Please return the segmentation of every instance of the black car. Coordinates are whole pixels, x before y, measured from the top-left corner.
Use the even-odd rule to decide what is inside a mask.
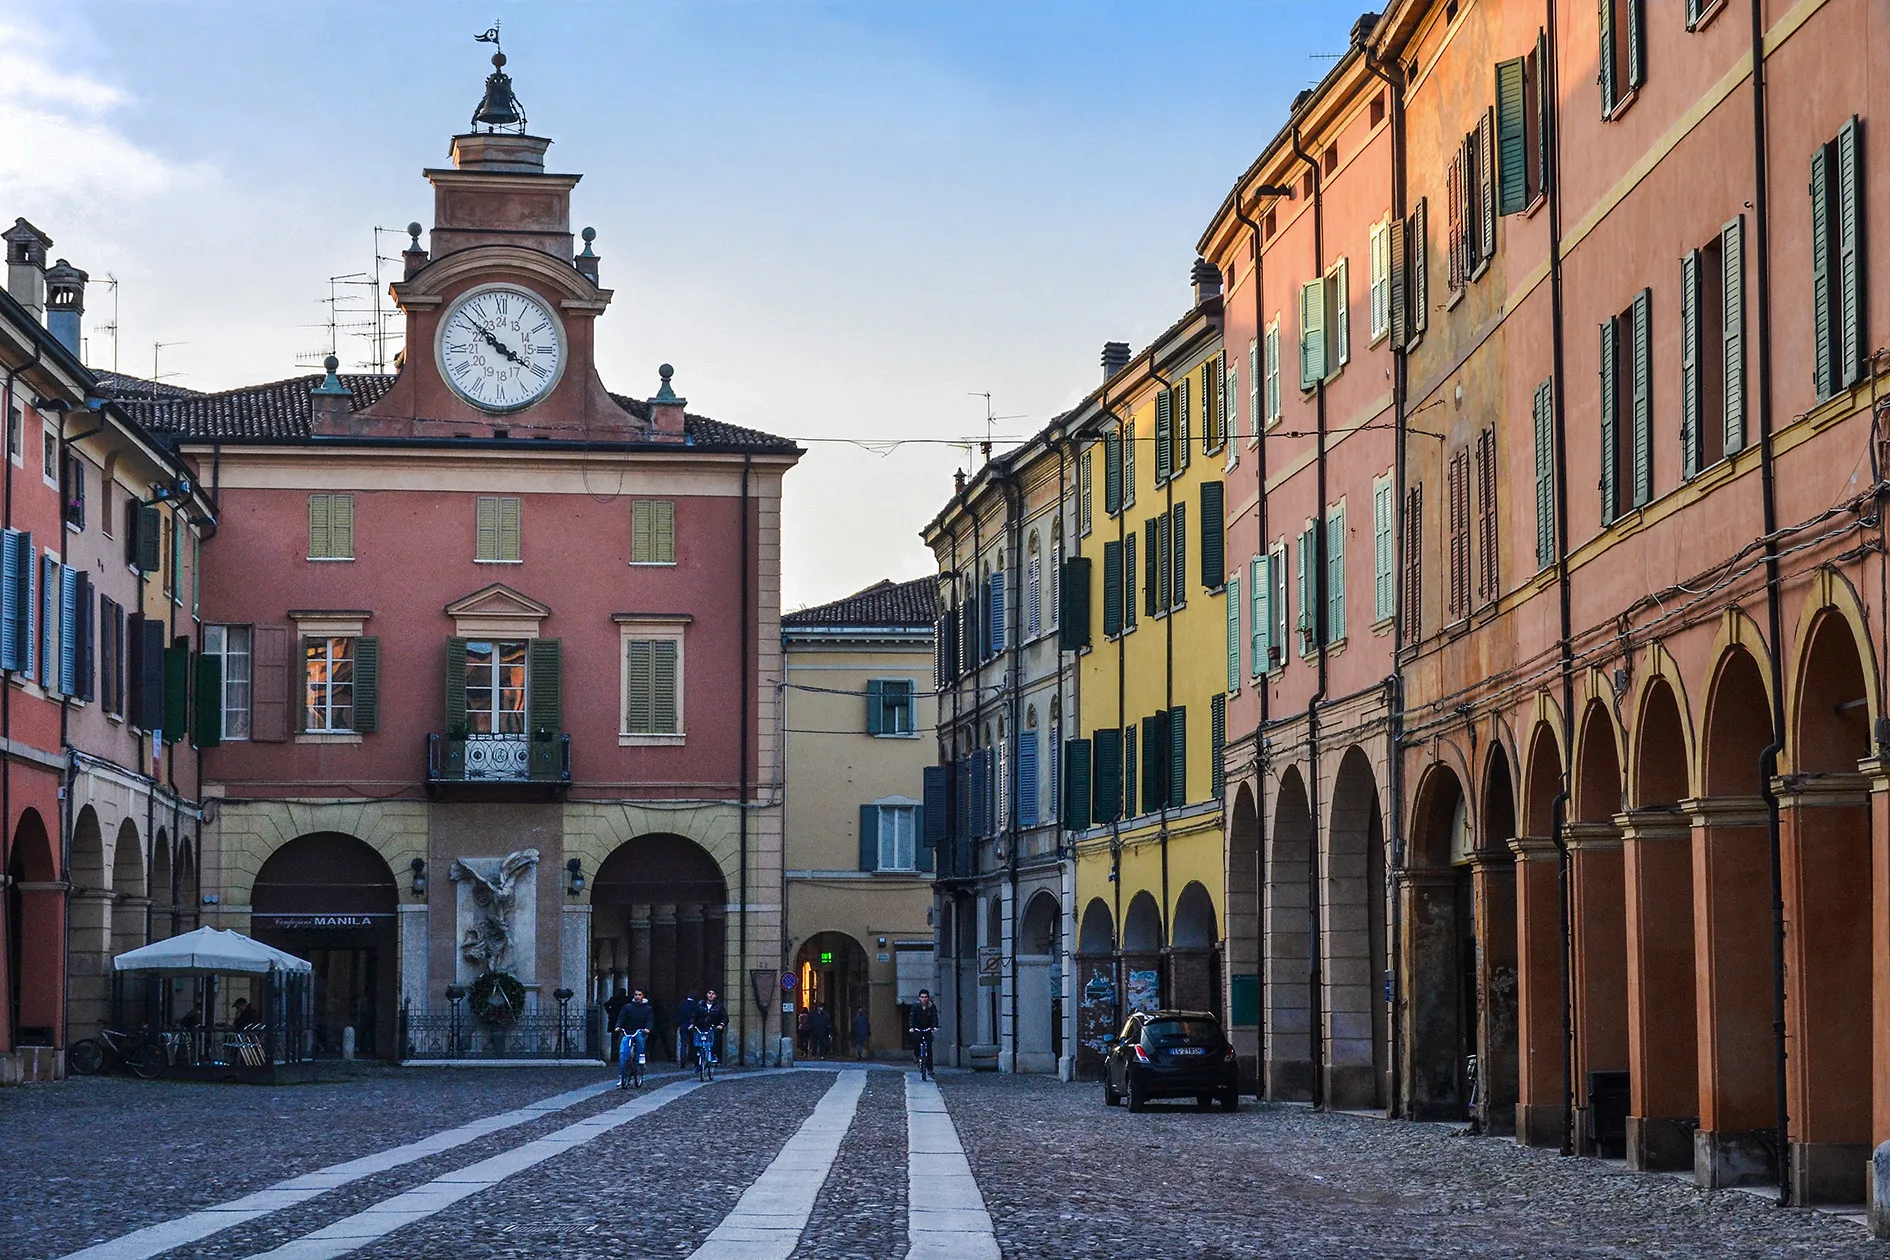
[[[1162,1010],[1131,1014],[1119,1036],[1110,1038],[1104,1067],[1103,1088],[1106,1105],[1117,1106],[1126,1097],[1130,1111],[1141,1111],[1149,1099],[1191,1097],[1205,1111],[1217,1098],[1228,1111],[1239,1109],[1238,1061],[1215,1015],[1196,1011]]]

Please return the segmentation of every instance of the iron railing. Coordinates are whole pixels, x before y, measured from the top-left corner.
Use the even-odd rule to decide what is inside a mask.
[[[451,783],[486,784],[522,784],[535,783],[568,785],[571,779],[570,734],[541,730],[530,734],[432,733],[427,736],[427,780],[430,784]]]
[[[482,1023],[456,1002],[451,1009],[416,1009],[404,1002],[399,1015],[401,1056],[405,1060],[532,1059],[604,1059],[603,1012],[597,1006],[559,1003],[559,1010],[525,1015],[503,1028]]]

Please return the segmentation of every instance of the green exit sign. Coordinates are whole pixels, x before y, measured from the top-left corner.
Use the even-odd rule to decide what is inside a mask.
[[[831,965],[834,961],[834,954],[829,951],[824,951],[819,956],[819,960],[822,965]]]

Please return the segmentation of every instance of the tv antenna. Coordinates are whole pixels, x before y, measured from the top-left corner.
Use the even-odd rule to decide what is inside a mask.
[[[978,444],[980,452],[987,463],[991,456],[993,445],[996,440],[994,429],[996,421],[1026,418],[1025,414],[999,415],[993,414],[992,394],[988,391],[967,391],[968,396],[980,397],[984,400],[986,413],[985,418],[986,431],[984,437]],[[971,446],[967,443],[965,447],[968,460]]]
[[[183,375],[179,372],[167,373],[160,373],[159,368],[160,354],[163,349],[189,344],[185,341],[163,342],[153,342],[153,366],[150,379],[155,383],[170,377]]]
[[[97,331],[101,333],[109,332],[113,341],[111,370],[114,375],[119,374],[119,293],[120,283],[113,273],[105,273],[104,283],[109,288],[113,310],[111,321],[97,326]]]
[[[318,327],[325,327],[328,333],[326,349],[302,352],[295,357],[299,367],[319,367],[328,355],[339,356],[340,335],[345,328],[351,336],[369,336],[357,330],[372,328],[367,320],[343,320],[343,314],[360,314],[359,305],[363,300],[360,294],[345,291],[352,288],[373,287],[374,281],[366,271],[328,277],[330,296],[321,302],[328,307],[328,318]]]

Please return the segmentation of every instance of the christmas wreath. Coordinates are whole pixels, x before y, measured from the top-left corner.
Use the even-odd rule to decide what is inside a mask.
[[[472,1013],[480,1022],[490,1027],[505,1028],[513,1026],[524,1013],[526,994],[523,984],[507,972],[487,971],[478,976],[471,986],[469,995]]]

